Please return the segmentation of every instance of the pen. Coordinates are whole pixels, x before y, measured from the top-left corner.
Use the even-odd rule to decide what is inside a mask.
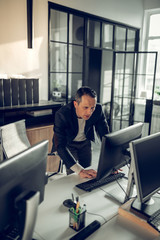
[[[83,205],[83,209],[85,212],[86,208],[86,204]]]
[[[72,200],[74,203],[74,194],[72,192]]]
[[[78,213],[80,204],[81,203],[77,202],[76,209],[76,213]]]

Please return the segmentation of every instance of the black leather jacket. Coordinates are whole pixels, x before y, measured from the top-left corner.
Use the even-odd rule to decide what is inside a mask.
[[[56,149],[59,155],[64,162],[68,169],[76,163],[75,160],[70,153],[67,148],[67,143],[71,143],[76,136],[77,136],[78,130],[78,122],[76,113],[75,108],[73,102],[70,103],[62,107],[57,111],[55,115],[54,132],[54,141]],[[109,132],[109,130],[107,122],[103,113],[102,108],[100,104],[96,104],[96,106],[95,110],[91,116],[86,122],[85,129],[86,138],[92,141],[95,141],[94,131],[94,127],[99,138],[102,139],[102,135],[103,136]]]

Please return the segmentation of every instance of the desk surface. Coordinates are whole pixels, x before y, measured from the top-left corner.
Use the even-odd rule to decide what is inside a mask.
[[[134,224],[126,221],[124,218],[118,215],[118,209],[121,204],[117,199],[123,202],[124,197],[124,193],[116,182],[111,183],[104,186],[91,192],[85,192],[75,187],[76,184],[83,181],[85,181],[75,174],[71,174],[73,175],[63,177],[49,182],[46,186],[45,191],[45,199],[39,207],[37,221],[36,223],[34,236],[38,240],[66,240],[73,236],[76,232],[69,227],[69,216],[68,209],[62,205],[65,199],[71,198],[72,192],[75,196],[79,196],[80,201],[81,205],[86,204],[87,213],[86,216],[86,226],[90,223],[96,219],[101,222],[102,226],[94,233],[86,239],[98,240],[99,239],[106,239],[106,238],[114,240],[147,240],[160,239],[154,237],[156,236],[144,231]],[[127,181],[124,179],[120,180],[121,184],[124,188],[127,186]],[[116,197],[115,201],[110,195],[110,194]]]

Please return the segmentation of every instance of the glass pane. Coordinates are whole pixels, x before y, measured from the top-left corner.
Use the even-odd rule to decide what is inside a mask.
[[[147,55],[147,69],[146,73],[148,74],[152,74],[153,76],[155,69],[155,54],[153,53],[154,54],[151,53]]]
[[[113,118],[112,127],[112,132],[118,131],[120,128],[120,121],[118,120],[114,120]]]
[[[156,39],[152,40],[149,40],[148,43],[148,50],[151,51],[157,51],[158,53],[157,62],[157,66],[158,66],[160,66],[160,39]],[[160,78],[160,68],[158,67],[157,67],[156,72],[156,78]]]
[[[116,54],[116,69],[115,70],[116,74],[120,74],[124,73],[124,56],[126,55],[122,54]]]
[[[122,93],[123,87],[123,75],[118,74],[118,75],[115,76],[115,80],[114,93],[115,98],[117,96],[122,97],[123,91]]]
[[[123,129],[129,126],[129,122],[127,121],[122,121],[121,124],[121,129]]]
[[[119,106],[119,110],[117,116],[116,114],[116,118],[119,118],[121,114],[121,111],[122,99],[121,97],[114,97],[113,101],[114,103],[114,105],[118,105]],[[113,115],[114,117],[114,114]]]
[[[144,122],[145,110],[146,104],[146,100],[144,99],[139,100],[135,99],[134,112],[134,121],[139,121]]]
[[[126,53],[126,62],[125,69],[125,73],[132,74],[134,73],[134,54],[132,54],[128,53],[127,55]]]
[[[89,20],[88,21],[87,37],[87,45],[93,47],[100,47],[100,22]]]
[[[102,46],[103,48],[112,49],[113,47],[112,48],[113,44],[112,46],[113,42],[113,25],[107,24],[103,24],[103,33],[102,37],[103,35]]]
[[[64,73],[50,73],[50,98],[54,101],[65,101],[66,95],[66,74]]]
[[[138,73],[137,78],[137,93],[136,95],[140,97],[144,95],[145,92],[146,96],[145,98],[151,99],[152,98],[152,94],[154,78],[155,59],[156,54],[154,53],[148,53],[148,54],[143,53],[138,55],[139,57],[138,61],[139,61]]]
[[[160,27],[159,29],[158,25],[160,21],[160,14],[153,14],[155,15],[151,15],[150,18],[149,32],[149,36],[160,36]]]
[[[114,96],[117,96],[122,97],[123,95],[123,86],[124,70],[124,54],[116,54],[116,61],[115,76],[115,81],[114,92]]]
[[[148,43],[148,50],[152,51],[156,51],[158,52],[157,59],[157,66],[159,66],[160,66],[160,39],[156,39],[152,40],[149,40]],[[156,100],[160,99],[160,95],[156,93],[158,92],[156,91],[160,92],[160,68],[158,67],[156,69],[156,77],[155,86],[154,99]],[[152,70],[154,66],[153,64],[155,63],[155,58],[153,54],[152,55],[149,60],[147,65],[148,67],[148,72],[152,72]]]
[[[121,27],[116,27],[115,38],[115,49],[118,50],[124,51],[125,49],[126,35],[126,29]]]
[[[130,108],[130,99],[128,98],[123,98],[122,111],[122,119],[129,120]]]
[[[132,75],[128,75],[126,74],[124,78],[124,90],[123,95],[124,97],[128,97],[131,98],[132,90],[132,82],[133,78]]]
[[[55,72],[59,71],[57,72],[66,72],[67,70],[67,46],[66,44],[51,42],[50,45],[50,71],[53,72],[53,71]]]
[[[145,83],[146,75],[137,75],[136,80],[137,83],[136,86],[135,98],[141,98],[139,99],[144,98],[145,98],[145,99],[149,97],[147,94],[147,91],[145,89]]]
[[[51,9],[50,16],[51,16],[50,19],[50,40],[65,42],[67,42],[67,13],[62,12]]]
[[[70,43],[81,44],[81,45],[83,44],[84,32],[84,18],[74,15],[70,14],[69,29],[69,41]]]
[[[112,77],[112,69],[113,53],[110,51],[104,51],[106,50],[102,51],[102,60],[101,77],[101,102],[103,103],[110,102],[111,100],[111,93]]]
[[[69,72],[82,72],[83,55],[83,47],[79,46],[73,46],[73,45],[69,47]]]
[[[127,40],[127,51],[134,51],[135,49],[135,33],[137,33],[133,30],[128,29]]]
[[[69,78],[68,89],[68,100],[70,101],[74,99],[75,95],[75,94],[78,88],[79,89],[82,85],[82,74],[69,74]]]
[[[160,132],[160,105],[157,105],[153,104],[152,116],[151,127],[151,134],[154,133]]]

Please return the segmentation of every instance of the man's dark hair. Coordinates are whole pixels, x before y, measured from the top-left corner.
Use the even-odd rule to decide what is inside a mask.
[[[76,93],[75,98],[75,99],[78,103],[78,105],[81,101],[81,97],[84,95],[87,95],[93,98],[97,98],[97,94],[94,90],[87,86],[82,86],[84,87],[79,88]]]

